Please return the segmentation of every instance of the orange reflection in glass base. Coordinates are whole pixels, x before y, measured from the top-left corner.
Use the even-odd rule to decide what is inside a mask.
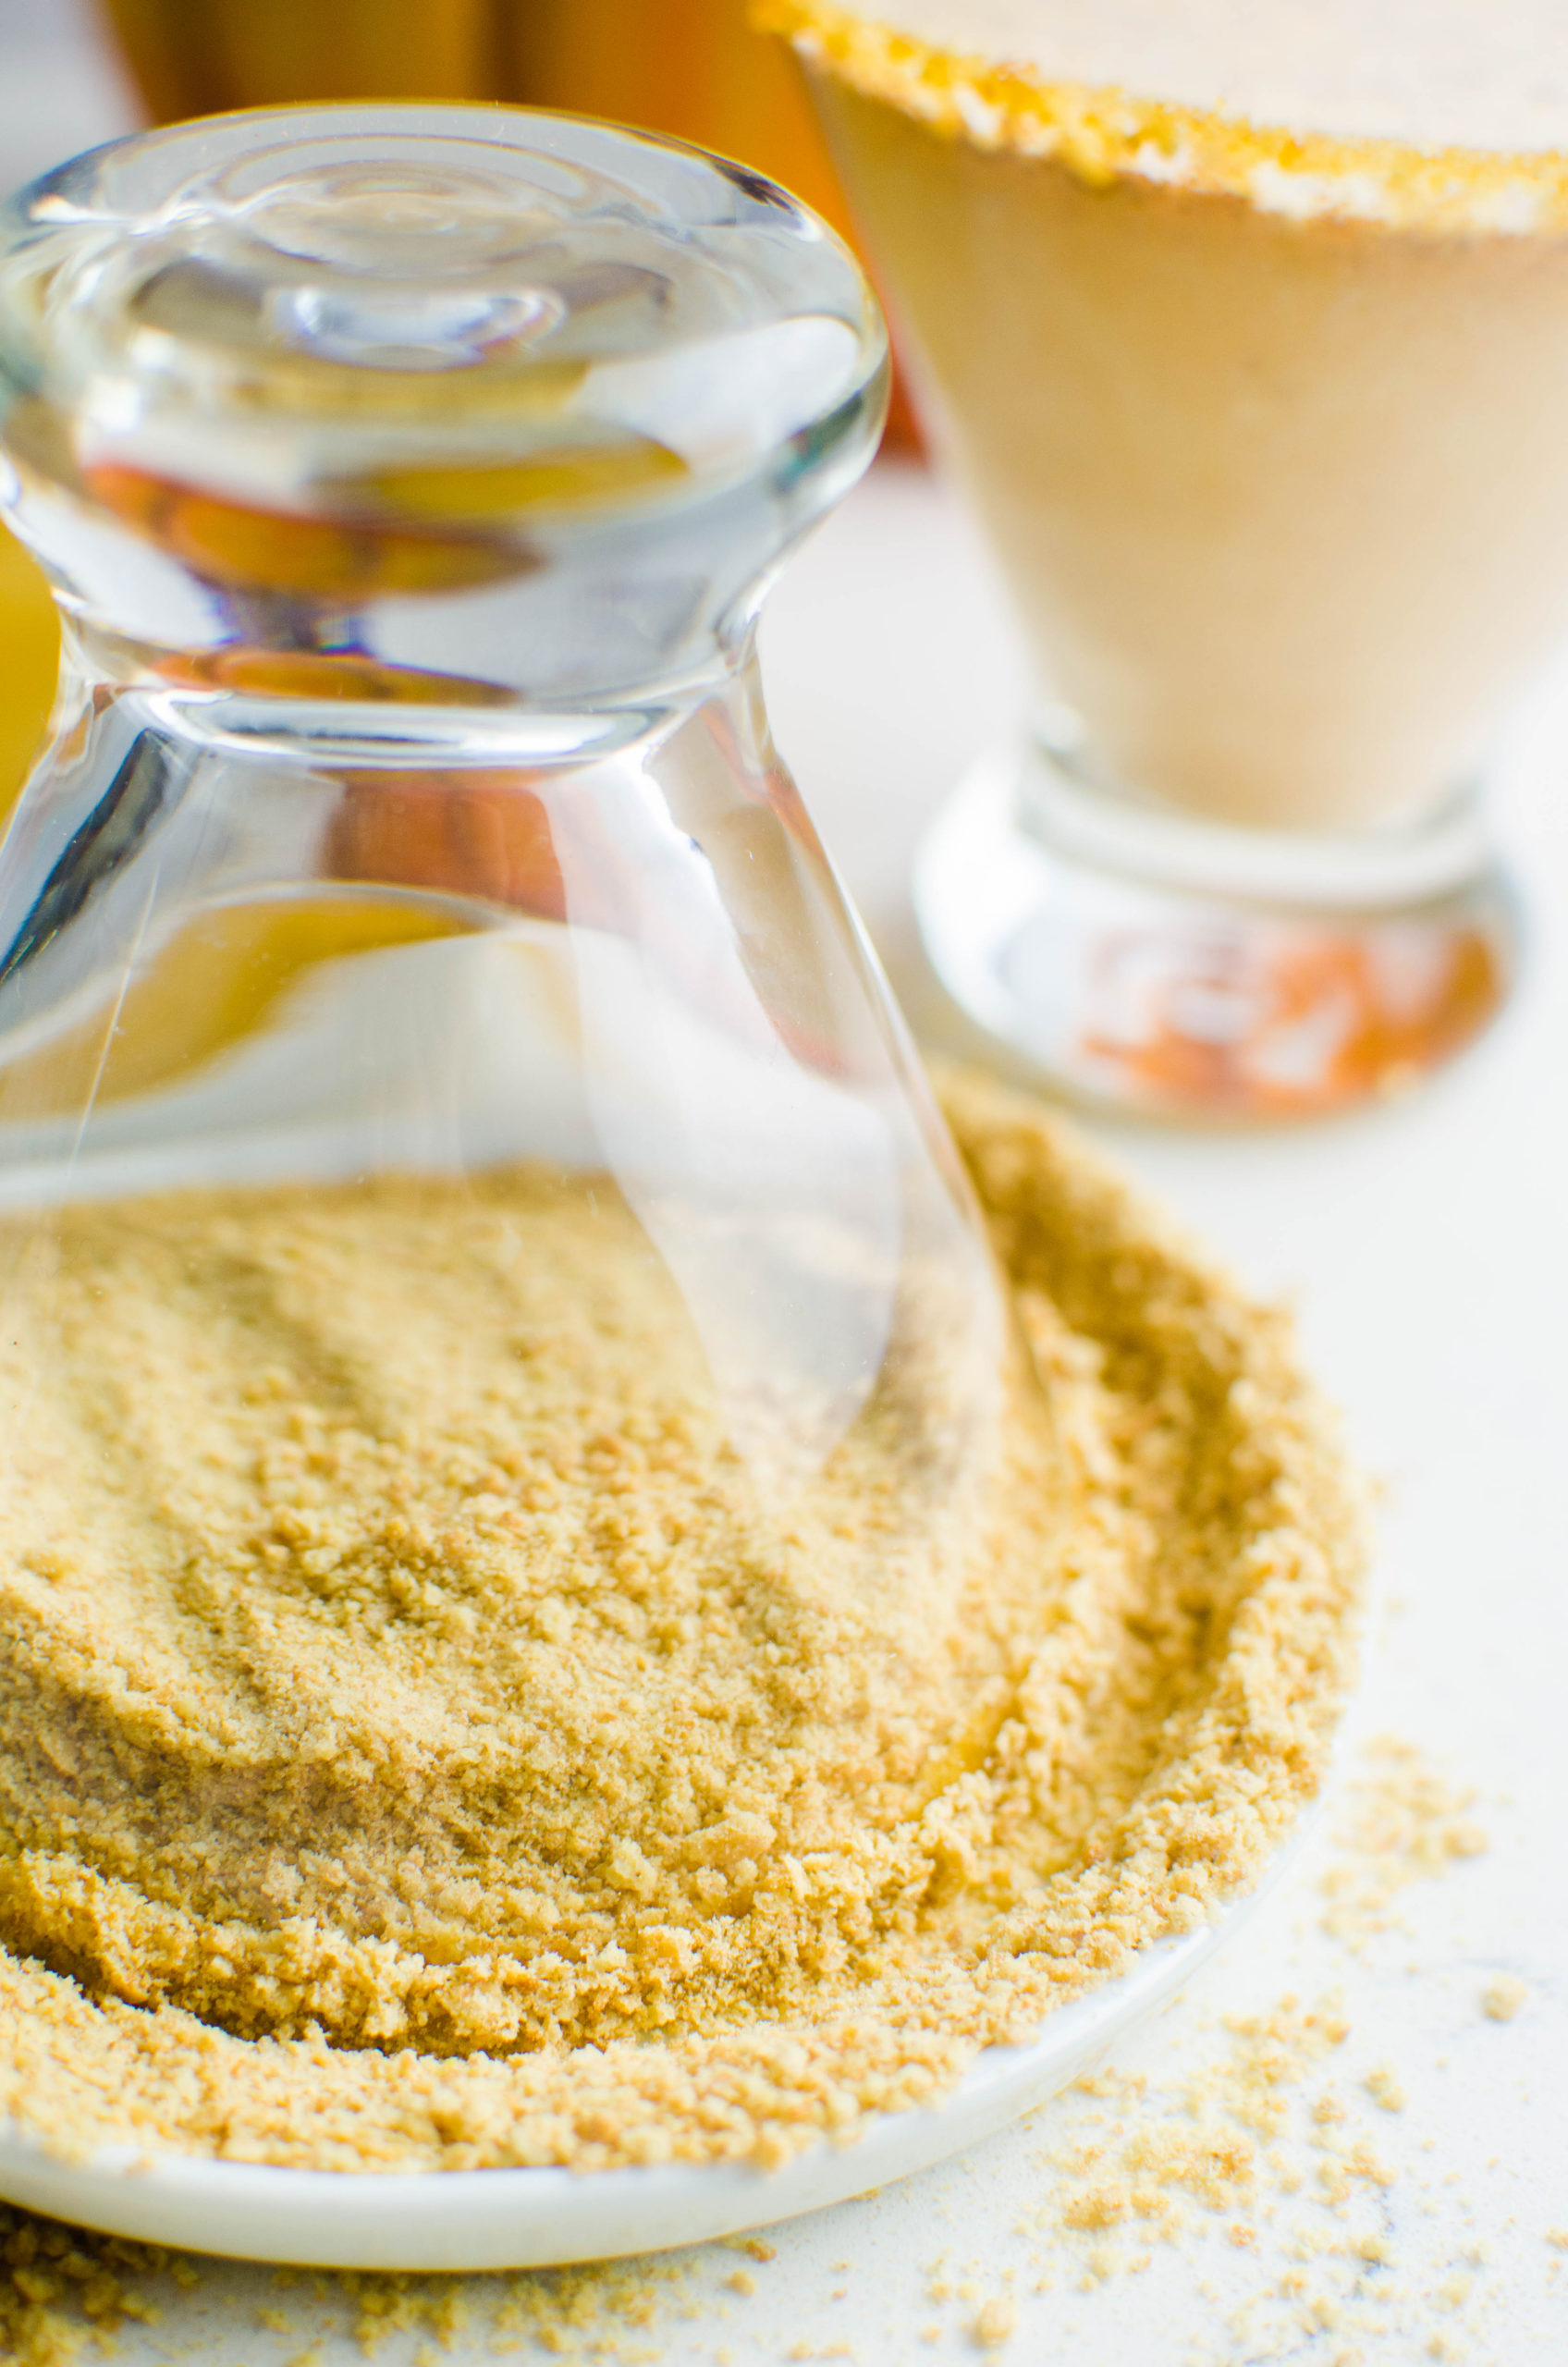
[[[1112,937],[1097,951],[1073,1067],[1105,1097],[1174,1115],[1267,1119],[1325,1114],[1404,1090],[1454,1055],[1487,1025],[1506,998],[1509,964],[1495,932],[1474,926],[1429,926],[1405,921],[1349,935],[1308,922],[1278,923],[1240,935],[1185,936],[1159,926]]]
[[[959,1009],[996,1044],[1077,1098],[1130,1113],[1195,1122],[1239,1123],[1322,1117],[1383,1099],[1417,1084],[1478,1037],[1508,1000],[1516,963],[1515,901],[1488,851],[1481,808],[1473,796],[1409,832],[1338,842],[1186,829],[1053,779],[1037,750],[984,760],[938,816],[921,851],[913,888],[922,937],[936,973]],[[1203,868],[1230,861],[1223,889]]]

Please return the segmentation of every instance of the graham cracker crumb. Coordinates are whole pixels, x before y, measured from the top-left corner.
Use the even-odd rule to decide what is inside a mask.
[[[1017,2327],[1017,2309],[1011,2297],[996,2296],[982,2302],[974,2316],[972,2331],[974,2343],[983,2350],[999,2349],[1010,2341]]]
[[[1482,2011],[1488,2018],[1501,2022],[1513,2020],[1529,1995],[1527,1985],[1515,1976],[1504,1974],[1493,1978],[1481,1992]]]
[[[1403,2087],[1392,2067],[1385,2064],[1377,2067],[1366,2076],[1365,2085],[1369,2094],[1381,2108],[1390,2112],[1403,2111],[1407,2100]]]

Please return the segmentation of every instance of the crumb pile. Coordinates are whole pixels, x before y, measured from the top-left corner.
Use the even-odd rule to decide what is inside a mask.
[[[980,1502],[950,1535],[921,1478],[941,1466],[891,1376],[802,1512],[766,1516],[727,1453],[697,1351],[664,1269],[604,1184],[517,1171],[466,1188],[403,1177],[328,1194],[168,1198],[64,1217],[50,1264],[12,1292],[3,1352],[17,1447],[0,1523],[6,1652],[0,1689],[0,2104],[67,2150],[125,2136],[239,2158],[357,2168],[784,2157],[817,2134],[924,2098],[1160,1934],[1190,1927],[1252,1873],[1316,1785],[1348,1673],[1361,1552],[1356,1502],[1280,1319],[1244,1304],[1035,1105],[974,1080],[953,1081],[949,1102],[1025,1342]]]
[[[735,1453],[674,1280],[606,1179],[523,1169],[465,1184],[401,1175],[327,1191],[178,1196],[65,1214],[32,1285],[12,1293],[0,1360],[10,1424],[11,1500],[0,1516],[8,1648],[0,1679],[0,1937],[99,1993],[186,2011],[238,2036],[319,2031],[338,2047],[411,2045],[431,2055],[578,2046],[789,2012],[946,1895],[954,1919],[964,1886],[943,1871],[967,1847],[995,1903],[1014,1861],[965,1786],[1036,1652],[1041,1566],[1059,1564],[1073,1506],[1060,1484],[1043,1398],[1020,1358],[1003,1436],[955,1473],[948,1404],[895,1340],[878,1392],[822,1477],[775,1516]],[[1112,1713],[1114,1735],[1068,1742],[1064,1775],[1089,1752],[1126,1798],[1146,1770],[1153,1658]],[[1015,1797],[1010,1817],[1035,1864],[1071,1856],[1085,1806]]]

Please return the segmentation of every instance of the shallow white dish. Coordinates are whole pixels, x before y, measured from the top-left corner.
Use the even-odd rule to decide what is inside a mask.
[[[1151,1945],[1128,1971],[1051,2013],[1028,2044],[986,2048],[956,2087],[933,2106],[877,2117],[847,2144],[822,2140],[777,2171],[721,2164],[577,2173],[552,2167],[414,2173],[315,2172],[114,2147],[75,2163],[55,2157],[24,2128],[0,2120],[0,2199],[97,2229],[200,2252],[307,2267],[450,2272],[528,2268],[628,2255],[707,2240],[805,2214],[915,2173],[986,2137],[1045,2101],[1096,2063],[1117,2038],[1164,2003],[1242,1922],[1294,1857],[1314,1820],[1310,1809],[1296,1823],[1258,1883],[1196,1932]],[[427,1012],[472,989],[490,1019],[462,1037],[482,1049],[547,1040],[533,1012],[508,1030],[493,1024],[507,981],[487,970],[473,986],[474,942],[465,940],[449,977],[432,979],[425,947],[326,966],[300,1003],[300,1039],[288,1055],[315,1071],[331,1120],[315,1132],[286,1136],[268,1100],[270,1051],[232,1055],[186,1103],[187,1135],[145,1144],[107,1118],[92,1158],[70,1154],[69,1190],[79,1195],[165,1188],[179,1184],[355,1171],[364,1159],[350,1087],[364,1087],[365,998],[386,1009],[403,993]],[[546,1071],[532,1075],[527,1091],[499,1071],[470,1078],[453,1101],[472,1112],[521,1107],[556,1131],[501,1149],[572,1160],[580,1156]],[[386,1156],[388,1120],[379,1111],[372,1124],[376,1155]],[[50,1196],[48,1184],[23,1175],[28,1196]],[[494,963],[497,950],[478,940],[478,959]]]
[[[1115,2039],[1165,2003],[1247,1916],[1297,1854],[1313,1817],[1298,1821],[1260,1883],[1233,1901],[1212,1924],[1151,1946],[1130,1970],[1054,2012],[1030,2043],[986,2048],[956,2088],[936,2105],[876,2118],[850,2144],[821,2142],[772,2172],[723,2164],[582,2173],[550,2167],[406,2174],[319,2172],[108,2148],[81,2163],[58,2160],[14,2124],[0,2127],[0,2198],[86,2226],[202,2252],[316,2268],[474,2271],[538,2267],[657,2250],[750,2230],[859,2195],[928,2166],[1003,2127],[1093,2067]]]

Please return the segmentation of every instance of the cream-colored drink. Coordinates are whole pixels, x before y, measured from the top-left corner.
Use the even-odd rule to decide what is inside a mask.
[[[777,0],[770,14],[806,57],[851,194],[923,361],[939,428],[988,526],[1052,690],[1083,718],[1096,762],[1129,788],[1188,813],[1255,826],[1341,829],[1415,816],[1465,779],[1502,709],[1568,627],[1568,13],[1558,0],[879,0],[883,20],[803,0]]]

